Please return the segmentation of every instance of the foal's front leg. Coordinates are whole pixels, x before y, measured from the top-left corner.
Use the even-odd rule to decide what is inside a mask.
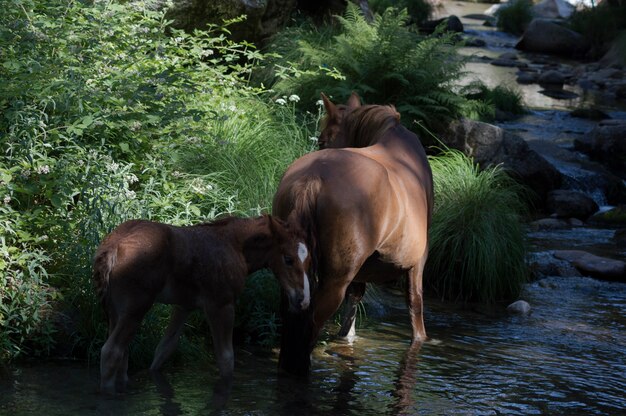
[[[232,379],[234,368],[234,355],[232,342],[232,338],[234,322],[234,302],[222,305],[218,305],[210,304],[205,306],[205,315],[210,327],[212,336],[216,361],[221,379],[228,380]]]

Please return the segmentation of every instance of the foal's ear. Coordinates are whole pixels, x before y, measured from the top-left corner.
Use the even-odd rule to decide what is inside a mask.
[[[359,96],[356,92],[352,92],[352,93],[347,102],[346,105],[350,110],[353,110],[361,106],[361,101]]]
[[[337,110],[336,106],[332,103],[324,93],[321,93],[321,97],[327,114],[329,118],[335,117]]]
[[[266,217],[267,217],[269,227],[271,235],[275,238],[279,238],[280,239],[284,238],[285,234],[285,229],[281,221],[273,216],[268,214]]]

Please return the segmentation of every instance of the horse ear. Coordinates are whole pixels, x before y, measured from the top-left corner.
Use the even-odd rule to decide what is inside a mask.
[[[281,221],[271,215],[267,214],[266,216],[268,221],[270,232],[274,239],[275,238],[280,238],[284,237],[284,232],[285,234],[284,228],[280,222]]]
[[[352,93],[348,100],[346,104],[349,109],[353,110],[361,106],[361,101],[359,96],[356,92],[352,92]]]
[[[337,111],[335,104],[332,103],[324,93],[321,93],[321,97],[328,116],[330,118],[334,117]]]

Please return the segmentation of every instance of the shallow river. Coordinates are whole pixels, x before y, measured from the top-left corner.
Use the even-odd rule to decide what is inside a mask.
[[[528,286],[524,297],[534,306],[530,316],[509,316],[500,312],[462,310],[431,300],[426,305],[426,322],[430,340],[419,349],[409,350],[410,328],[401,295],[383,290],[378,296],[386,306],[379,312],[370,310],[352,345],[330,341],[314,350],[313,374],[307,382],[277,376],[276,354],[244,348],[237,349],[235,383],[226,407],[215,414],[240,415],[421,414],[425,415],[560,414],[566,415],[583,414],[613,415],[626,413],[626,285],[572,277],[546,279]],[[0,414],[16,416],[25,415],[112,414],[170,415],[209,413],[213,409],[211,392],[216,380],[214,367],[210,364],[167,367],[162,380],[153,380],[145,369],[131,372],[132,386],[126,395],[108,399],[97,394],[98,370],[83,363],[49,363],[21,367],[4,375],[0,387]]]

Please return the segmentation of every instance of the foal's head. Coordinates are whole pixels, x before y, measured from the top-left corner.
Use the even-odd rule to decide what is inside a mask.
[[[307,309],[310,303],[310,291],[309,280],[306,272],[311,264],[311,258],[302,232],[293,225],[289,225],[285,222],[270,215],[262,217],[266,223],[270,236],[271,244],[263,248],[267,261],[267,265],[274,273],[289,300],[290,310],[294,312]]]

